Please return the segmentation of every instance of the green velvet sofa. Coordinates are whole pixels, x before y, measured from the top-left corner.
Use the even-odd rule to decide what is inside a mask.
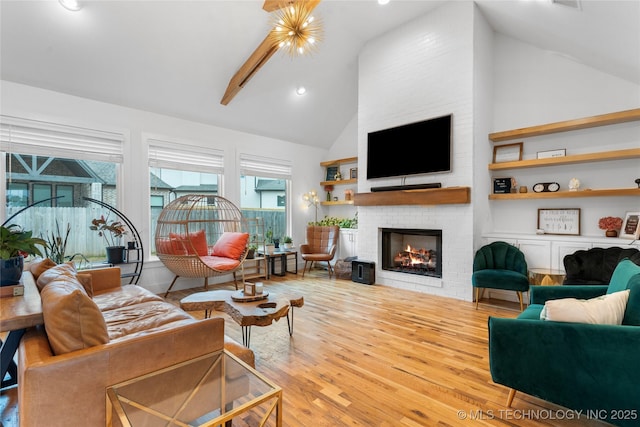
[[[619,426],[640,426],[640,332],[640,267],[629,260],[623,260],[616,268],[608,286],[596,285],[556,286],[532,286],[530,291],[531,305],[516,318],[502,318],[490,317],[488,321],[490,370],[494,382],[512,388],[507,405],[510,405],[516,390],[577,411],[588,411],[592,418],[598,418]],[[621,325],[613,325],[561,322],[541,320],[540,315],[546,301],[568,298],[586,300],[625,289],[630,290]]]

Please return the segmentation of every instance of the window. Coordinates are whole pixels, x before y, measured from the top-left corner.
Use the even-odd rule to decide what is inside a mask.
[[[71,225],[65,256],[79,253],[90,259],[99,260],[105,257],[104,243],[97,234],[89,230],[91,219],[107,213],[104,208],[85,199],[89,198],[102,201],[116,207],[118,198],[118,167],[122,160],[124,135],[115,133],[6,116],[0,116],[0,145],[3,160],[1,168],[6,178],[6,184],[2,190],[6,198],[5,211],[7,219],[15,215],[11,222],[33,231],[34,235],[51,241],[58,232],[65,233],[67,224]]]
[[[241,209],[244,217],[248,218],[263,217],[264,225],[266,231],[272,230],[274,239],[289,235],[290,211],[288,204],[288,194],[290,190],[291,166],[290,161],[260,157],[241,153],[240,159],[241,179]]]
[[[56,188],[56,195],[61,198],[57,199],[56,198],[57,206],[62,207],[72,207],[74,203],[74,187],[70,185],[58,185]]]
[[[47,184],[33,184],[33,201],[38,202],[48,200],[44,202],[39,206],[45,206],[52,207],[51,197],[52,199],[52,186]]]
[[[151,234],[151,253],[155,255],[155,230],[158,217],[165,205],[179,197],[188,194],[203,194],[220,195],[222,189],[220,184],[223,171],[224,159],[222,151],[194,145],[188,145],[149,137],[150,194]]]
[[[10,182],[7,186],[7,196],[6,194],[7,207],[11,208],[16,207],[27,207],[29,200],[28,183],[20,183]]]

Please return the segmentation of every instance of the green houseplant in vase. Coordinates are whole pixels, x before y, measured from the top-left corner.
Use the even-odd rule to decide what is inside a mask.
[[[46,240],[32,236],[32,231],[28,231],[22,230],[17,224],[12,224],[7,226],[0,226],[0,286],[9,286],[19,284],[21,275],[24,267],[24,258],[30,255],[35,256],[42,256],[42,252],[36,245],[46,248]]]
[[[91,223],[90,230],[97,231],[99,236],[104,238],[106,245],[106,250],[107,262],[111,264],[120,264],[124,262],[124,254],[125,246],[120,244],[120,240],[127,232],[123,223],[115,220],[110,222],[103,215],[99,218],[93,219]]]
[[[289,236],[284,236],[282,239],[283,244],[285,249],[291,249],[293,246],[293,241],[291,237]]]
[[[273,255],[275,251],[275,245],[273,237],[273,233],[272,229],[268,229],[265,235],[266,239],[265,249],[266,249],[268,255]]]

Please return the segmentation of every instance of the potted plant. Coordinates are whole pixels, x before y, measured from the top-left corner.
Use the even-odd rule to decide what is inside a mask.
[[[618,237],[618,232],[622,226],[622,218],[618,217],[610,217],[606,217],[600,218],[599,223],[599,228],[606,231],[606,237]]]
[[[293,246],[293,241],[291,237],[289,236],[284,236],[282,239],[283,244],[285,249],[291,249]]]
[[[255,257],[255,251],[256,251],[258,247],[257,244],[253,243],[252,243],[248,245],[247,254],[246,258],[249,259],[254,259]]]
[[[66,255],[67,245],[71,229],[70,223],[67,223],[66,230],[63,235],[57,219],[56,221],[56,231],[45,236],[46,244],[44,248],[45,252],[45,256],[53,261],[57,264],[61,264],[67,261],[73,261],[77,257],[81,258],[76,267],[80,269],[81,263],[90,264],[89,260],[81,253],[75,253],[71,255]]]
[[[19,284],[24,265],[24,257],[31,255],[36,256],[43,256],[37,244],[45,248],[47,244],[44,239],[32,237],[32,231],[28,231],[22,230],[17,224],[12,224],[8,226],[0,226],[0,286],[9,286]]]
[[[45,256],[53,261],[57,264],[65,263],[67,242],[72,227],[67,222],[66,232],[62,235],[58,221],[56,219],[56,232],[51,232],[51,234],[46,236],[47,245],[45,247]]]
[[[273,238],[273,233],[272,229],[268,229],[266,233],[265,232],[266,241],[265,248],[267,252],[267,254],[272,255],[275,251],[275,246]]]
[[[90,229],[98,232],[99,236],[104,238],[106,245],[107,262],[113,264],[119,264],[124,262],[124,253],[125,247],[120,244],[120,240],[123,235],[128,234],[124,226],[120,221],[114,220],[110,222],[103,215],[99,218],[93,219],[91,223]]]

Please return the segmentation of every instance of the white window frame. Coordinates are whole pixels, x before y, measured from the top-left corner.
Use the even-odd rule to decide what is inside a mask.
[[[253,176],[285,180],[285,189],[286,199],[285,210],[286,228],[291,235],[292,231],[292,203],[291,182],[293,174],[293,166],[291,160],[273,158],[246,153],[239,153],[238,161],[239,165],[240,176],[238,176],[238,181],[243,176]]]
[[[122,167],[124,160],[124,148],[126,137],[124,132],[94,129],[87,127],[5,115],[0,115],[0,173],[6,178],[11,171],[6,170],[7,155],[17,153],[30,155],[110,162],[116,164],[116,188],[118,188],[117,201],[118,206],[122,205],[123,196],[122,187]],[[0,217],[6,217],[6,184],[0,185]]]

